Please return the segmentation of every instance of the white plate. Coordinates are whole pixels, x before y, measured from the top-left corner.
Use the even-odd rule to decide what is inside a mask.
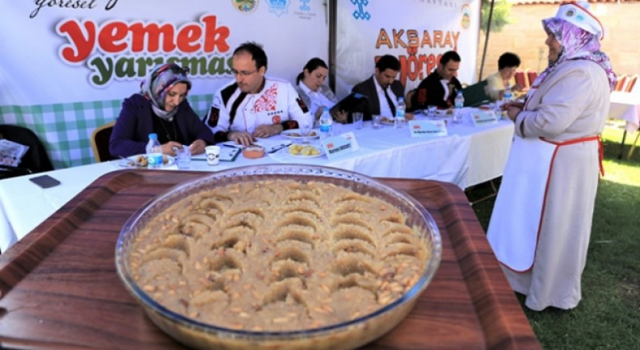
[[[138,169],[146,169],[149,167],[145,166],[139,166],[135,165],[136,160],[141,155],[135,155],[133,156],[127,157],[127,159],[122,159],[118,161],[117,165],[123,168]],[[167,158],[167,163],[165,163],[159,168],[164,168],[169,167],[175,164],[175,158],[172,156],[165,155]],[[133,162],[134,164],[130,164]]]
[[[385,119],[381,119],[380,123],[383,125],[394,125],[395,123],[394,124],[394,119],[390,118]]]
[[[290,153],[289,152],[289,147],[286,147],[282,150],[279,152],[283,152],[287,155],[291,157],[296,158],[308,159],[317,158],[322,156],[325,154],[323,149],[319,146],[313,145],[313,147],[320,151],[320,153],[316,155],[307,155],[309,156],[301,155],[294,155]]]
[[[435,113],[437,114],[435,115],[446,116],[452,116],[453,114],[453,112],[449,113],[449,109],[436,109]]]
[[[281,131],[281,135],[291,139],[301,140],[305,138],[304,137],[299,135],[301,135],[301,131],[298,129],[289,129],[291,130],[286,130],[282,132]],[[320,137],[320,130],[318,129],[312,129],[311,132],[315,132],[315,136],[312,135],[307,138],[311,139],[315,139]]]

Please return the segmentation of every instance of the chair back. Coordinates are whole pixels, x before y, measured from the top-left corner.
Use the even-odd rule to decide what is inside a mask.
[[[625,75],[623,75],[618,77],[618,81],[615,88],[615,91],[623,91],[625,85],[627,80],[627,76]]]
[[[527,88],[530,86],[529,85],[525,76],[525,73],[522,71],[517,71],[514,76],[514,78],[517,84],[521,86],[523,88]]]
[[[535,71],[528,71],[527,74],[528,81],[528,85],[530,88],[533,84],[535,80],[538,76],[538,73]]]
[[[93,131],[90,139],[91,145],[94,155],[96,162],[102,162],[112,160],[117,158],[110,155],[109,149],[109,145],[110,139],[115,121],[113,121],[97,128]]]
[[[637,73],[636,75],[632,76],[629,80],[624,88],[624,91],[629,93],[632,92],[638,78],[638,77]]]
[[[23,156],[17,168],[28,170],[26,173],[36,173],[54,170],[46,149],[35,133],[31,130],[25,127],[13,125],[0,125],[0,134],[6,139],[29,147],[28,151]]]

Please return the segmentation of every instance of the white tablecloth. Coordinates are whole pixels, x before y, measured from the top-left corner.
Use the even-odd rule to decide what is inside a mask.
[[[234,162],[222,162],[215,166],[208,166],[202,155],[195,157],[191,164],[191,171],[218,171],[243,166],[276,163],[307,163],[335,167],[377,177],[414,178],[437,180],[454,183],[463,189],[501,176],[508,156],[513,136],[513,123],[502,119],[498,124],[476,127],[468,119],[461,124],[449,125],[449,136],[432,138],[410,138],[408,126],[400,130],[388,126],[374,130],[368,122],[363,129],[354,130],[352,125],[338,125],[341,132],[354,131],[360,147],[357,152],[331,160],[325,156],[307,160],[290,157],[283,151],[257,159],[244,159],[241,154]],[[13,244],[26,235],[90,184],[102,175],[120,169],[118,160],[53,171],[47,173],[62,183],[58,186],[43,190],[28,179],[43,174],[37,174],[0,181],[0,251],[4,252]],[[178,168],[173,166],[166,170]]]
[[[611,100],[609,114],[610,118],[625,120],[627,122],[626,127],[627,132],[633,133],[638,130],[640,123],[640,93],[630,93],[617,91],[611,92]]]

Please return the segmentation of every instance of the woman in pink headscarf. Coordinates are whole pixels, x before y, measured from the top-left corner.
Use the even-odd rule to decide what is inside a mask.
[[[543,26],[547,34],[546,44],[549,48],[549,65],[533,83],[524,103],[511,103],[505,106],[510,119],[514,121],[515,136],[487,234],[489,241],[513,289],[527,296],[525,305],[532,310],[542,310],[550,306],[562,309],[575,308],[581,299],[581,275],[585,267],[601,161],[599,136],[603,129],[608,112],[610,93],[615,86],[616,79],[607,56],[599,50],[603,31],[601,24],[587,9],[587,3],[563,3],[555,17],[543,20]]]

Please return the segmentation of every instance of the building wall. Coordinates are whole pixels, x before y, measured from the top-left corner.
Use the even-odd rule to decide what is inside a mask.
[[[489,43],[482,76],[485,78],[497,70],[497,62],[500,55],[507,51],[517,53],[522,60],[521,69],[531,69],[540,72],[546,68],[548,49],[544,43],[546,36],[541,23],[542,19],[554,16],[558,8],[557,4],[550,5],[541,4],[537,5],[513,5],[511,9],[511,24],[506,25],[500,33],[490,33]],[[602,43],[602,50],[610,57],[614,71],[619,75],[627,75],[640,74],[640,19],[640,2],[624,3],[603,3],[593,4],[591,9],[598,17],[605,28],[605,37]],[[481,32],[477,61],[479,74],[486,33]]]

